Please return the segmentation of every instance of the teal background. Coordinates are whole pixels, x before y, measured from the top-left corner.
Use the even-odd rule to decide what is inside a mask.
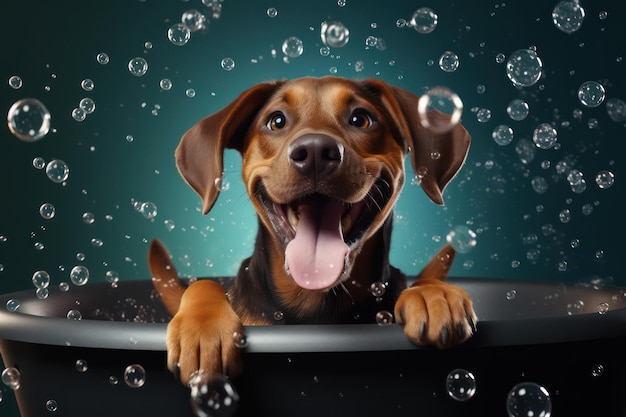
[[[36,0],[5,3],[0,12],[1,53],[0,66],[0,106],[5,113],[14,101],[27,97],[39,98],[51,112],[53,132],[34,144],[21,142],[3,125],[0,134],[0,293],[34,288],[30,279],[35,270],[49,271],[53,285],[69,281],[69,271],[75,264],[88,266],[92,281],[103,281],[107,270],[118,271],[121,281],[150,278],[145,260],[148,244],[155,236],[167,245],[181,274],[188,276],[234,275],[241,259],[250,255],[256,228],[254,214],[239,179],[240,156],[227,152],[225,177],[231,185],[208,216],[201,216],[199,197],[179,178],[172,155],[181,135],[199,119],[222,108],[246,88],[266,80],[307,76],[337,75],[356,79],[375,77],[420,94],[431,86],[444,85],[458,93],[465,105],[462,121],[474,139],[466,165],[445,192],[446,207],[437,207],[415,186],[406,185],[398,205],[391,258],[406,273],[416,273],[443,243],[450,228],[465,224],[477,233],[477,245],[470,253],[458,255],[452,275],[584,282],[599,281],[626,286],[626,278],[620,269],[626,233],[623,226],[625,125],[608,119],[604,104],[593,109],[582,106],[575,93],[584,80],[600,81],[610,97],[626,99],[626,28],[626,5],[608,0],[581,3],[587,13],[581,30],[569,35],[557,30],[550,19],[556,1],[461,2],[367,1],[348,0],[342,8],[335,1],[225,0],[220,19],[210,19],[208,31],[194,33],[187,46],[173,46],[165,35],[186,9],[208,10],[200,1],[70,1],[56,2]],[[536,85],[519,90],[505,76],[505,64],[495,63],[498,52],[507,55],[534,44],[543,63],[544,75]],[[535,160],[528,164],[521,163],[513,148],[520,139],[531,139],[535,126],[549,122],[559,130],[558,149],[538,150]],[[350,43],[321,56],[320,23],[339,19],[350,29]],[[395,25],[399,18],[410,20],[412,13],[420,6],[432,7],[440,17],[436,30],[427,36]],[[53,183],[31,164],[34,157],[63,159],[71,169],[66,185]],[[576,195],[554,166],[564,160],[584,173],[588,190]],[[506,105],[514,98],[525,98],[531,109],[528,119],[517,123],[506,116]],[[304,43],[304,55],[284,61],[280,44],[290,36],[298,36]],[[94,99],[97,109],[82,122],[73,121],[70,113],[84,96]],[[515,143],[502,147],[492,141],[491,132],[500,123],[515,129]],[[446,49],[460,56],[460,68],[451,74],[440,70],[435,62]],[[150,221],[135,210],[130,200],[155,202],[158,215]],[[129,75],[127,62],[140,55],[150,64],[144,77]],[[606,169],[615,173],[615,185],[604,191],[593,182],[597,172]],[[0,402],[0,415],[17,414],[9,389],[0,386],[5,401]],[[550,183],[546,194],[535,193],[530,180],[539,174]],[[39,216],[38,207],[47,201],[56,207],[56,216],[48,221]],[[386,50],[366,48],[365,39],[371,35],[385,39]],[[477,122],[476,109],[489,108],[493,117],[486,123]],[[9,87],[7,80],[18,74],[25,84],[18,91]],[[237,63],[232,71],[224,71],[219,64],[227,56]],[[79,83],[87,77],[96,83],[92,92],[82,90]],[[159,89],[159,80],[167,77],[174,83],[170,92]],[[97,63],[96,54],[104,51],[111,57],[107,66]],[[572,212],[569,223],[560,222],[558,213],[567,208]],[[94,212],[95,223],[88,225],[81,219],[83,212]],[[592,215],[583,215],[581,209],[586,202],[595,205]],[[265,13],[270,6],[279,10],[275,19]],[[165,229],[165,219],[176,224],[172,232]],[[365,63],[362,72],[354,70],[357,60]],[[591,118],[597,119],[598,128],[586,127]],[[92,238],[103,240],[101,248],[91,245]],[[572,116],[575,108],[583,111],[580,120]],[[195,90],[194,98],[184,94],[189,87]],[[527,253],[536,250],[539,256],[529,260]],[[542,168],[541,161],[551,161],[550,169]],[[37,242],[44,243],[44,250],[34,249]],[[607,11],[607,19],[598,18],[601,11]]]

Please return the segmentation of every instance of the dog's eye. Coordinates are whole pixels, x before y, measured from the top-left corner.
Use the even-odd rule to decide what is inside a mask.
[[[363,129],[365,129],[371,126],[373,122],[371,116],[366,112],[362,110],[356,110],[350,117],[349,123],[353,126]]]
[[[267,127],[271,130],[276,131],[284,128],[286,124],[286,119],[283,113],[279,112],[273,114],[270,118],[267,123]]]

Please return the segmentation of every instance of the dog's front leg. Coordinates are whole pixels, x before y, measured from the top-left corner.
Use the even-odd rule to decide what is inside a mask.
[[[451,246],[447,245],[434,257],[419,275],[413,285],[402,292],[395,305],[395,314],[396,322],[404,326],[404,332],[410,340],[419,345],[436,345],[441,348],[464,342],[474,333],[477,320],[469,294],[459,287],[445,282],[448,272],[453,260],[455,252]]]
[[[218,373],[233,375],[240,373],[242,366],[239,349],[236,345],[235,332],[242,333],[242,324],[238,316],[231,307],[224,290],[218,283],[208,280],[200,280],[189,286],[185,291],[181,299],[180,308],[168,325],[167,336],[168,367],[173,373],[178,373],[182,382],[187,385],[193,373],[197,371],[202,371],[208,376]]]

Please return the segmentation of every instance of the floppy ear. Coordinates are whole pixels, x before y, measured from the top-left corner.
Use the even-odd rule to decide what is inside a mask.
[[[403,89],[389,85],[381,81],[373,79],[365,81],[366,85],[378,92],[384,106],[390,114],[405,142],[405,147],[409,148],[411,162],[415,173],[423,176],[421,183],[422,188],[433,202],[443,206],[443,190],[449,182],[456,174],[465,161],[469,149],[470,137],[463,125],[457,124],[451,129],[445,132],[436,132],[423,126],[418,111],[418,105],[419,97]],[[429,113],[429,118],[445,119],[451,117],[432,109]]]
[[[276,82],[258,84],[243,92],[237,99],[221,110],[199,121],[184,134],[175,152],[176,162],[180,173],[186,181],[201,197],[203,204],[203,214],[207,214],[214,204],[219,194],[218,183],[223,174],[223,152],[225,148],[235,149],[242,152],[246,135],[257,113],[272,95],[281,83]]]

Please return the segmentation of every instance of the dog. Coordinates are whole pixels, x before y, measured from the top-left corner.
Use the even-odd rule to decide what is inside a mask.
[[[379,311],[393,311],[396,323],[403,325],[406,336],[417,345],[435,345],[442,348],[463,342],[475,332],[477,320],[470,296],[461,288],[444,282],[456,251],[449,245],[444,246],[407,289],[407,276],[388,263],[393,209],[405,181],[404,159],[408,154],[415,172],[420,172],[421,186],[433,203],[443,205],[442,191],[464,163],[470,144],[470,135],[459,123],[446,132],[434,132],[424,127],[417,112],[419,96],[376,79],[357,81],[330,76],[321,78],[310,77],[262,83],[249,88],[225,108],[201,120],[184,134],[175,152],[177,166],[184,180],[201,196],[204,215],[211,210],[219,194],[217,184],[223,175],[223,152],[226,148],[238,150],[242,157],[242,179],[258,218],[258,231],[252,255],[243,262],[228,292],[213,280],[198,280],[187,286],[181,282],[165,247],[156,239],[151,244],[148,257],[154,285],[173,317],[167,328],[168,367],[186,384],[194,372],[240,374],[242,361],[235,335],[243,335],[243,326],[318,323],[373,323]],[[448,116],[433,110],[430,116],[444,120]]]

